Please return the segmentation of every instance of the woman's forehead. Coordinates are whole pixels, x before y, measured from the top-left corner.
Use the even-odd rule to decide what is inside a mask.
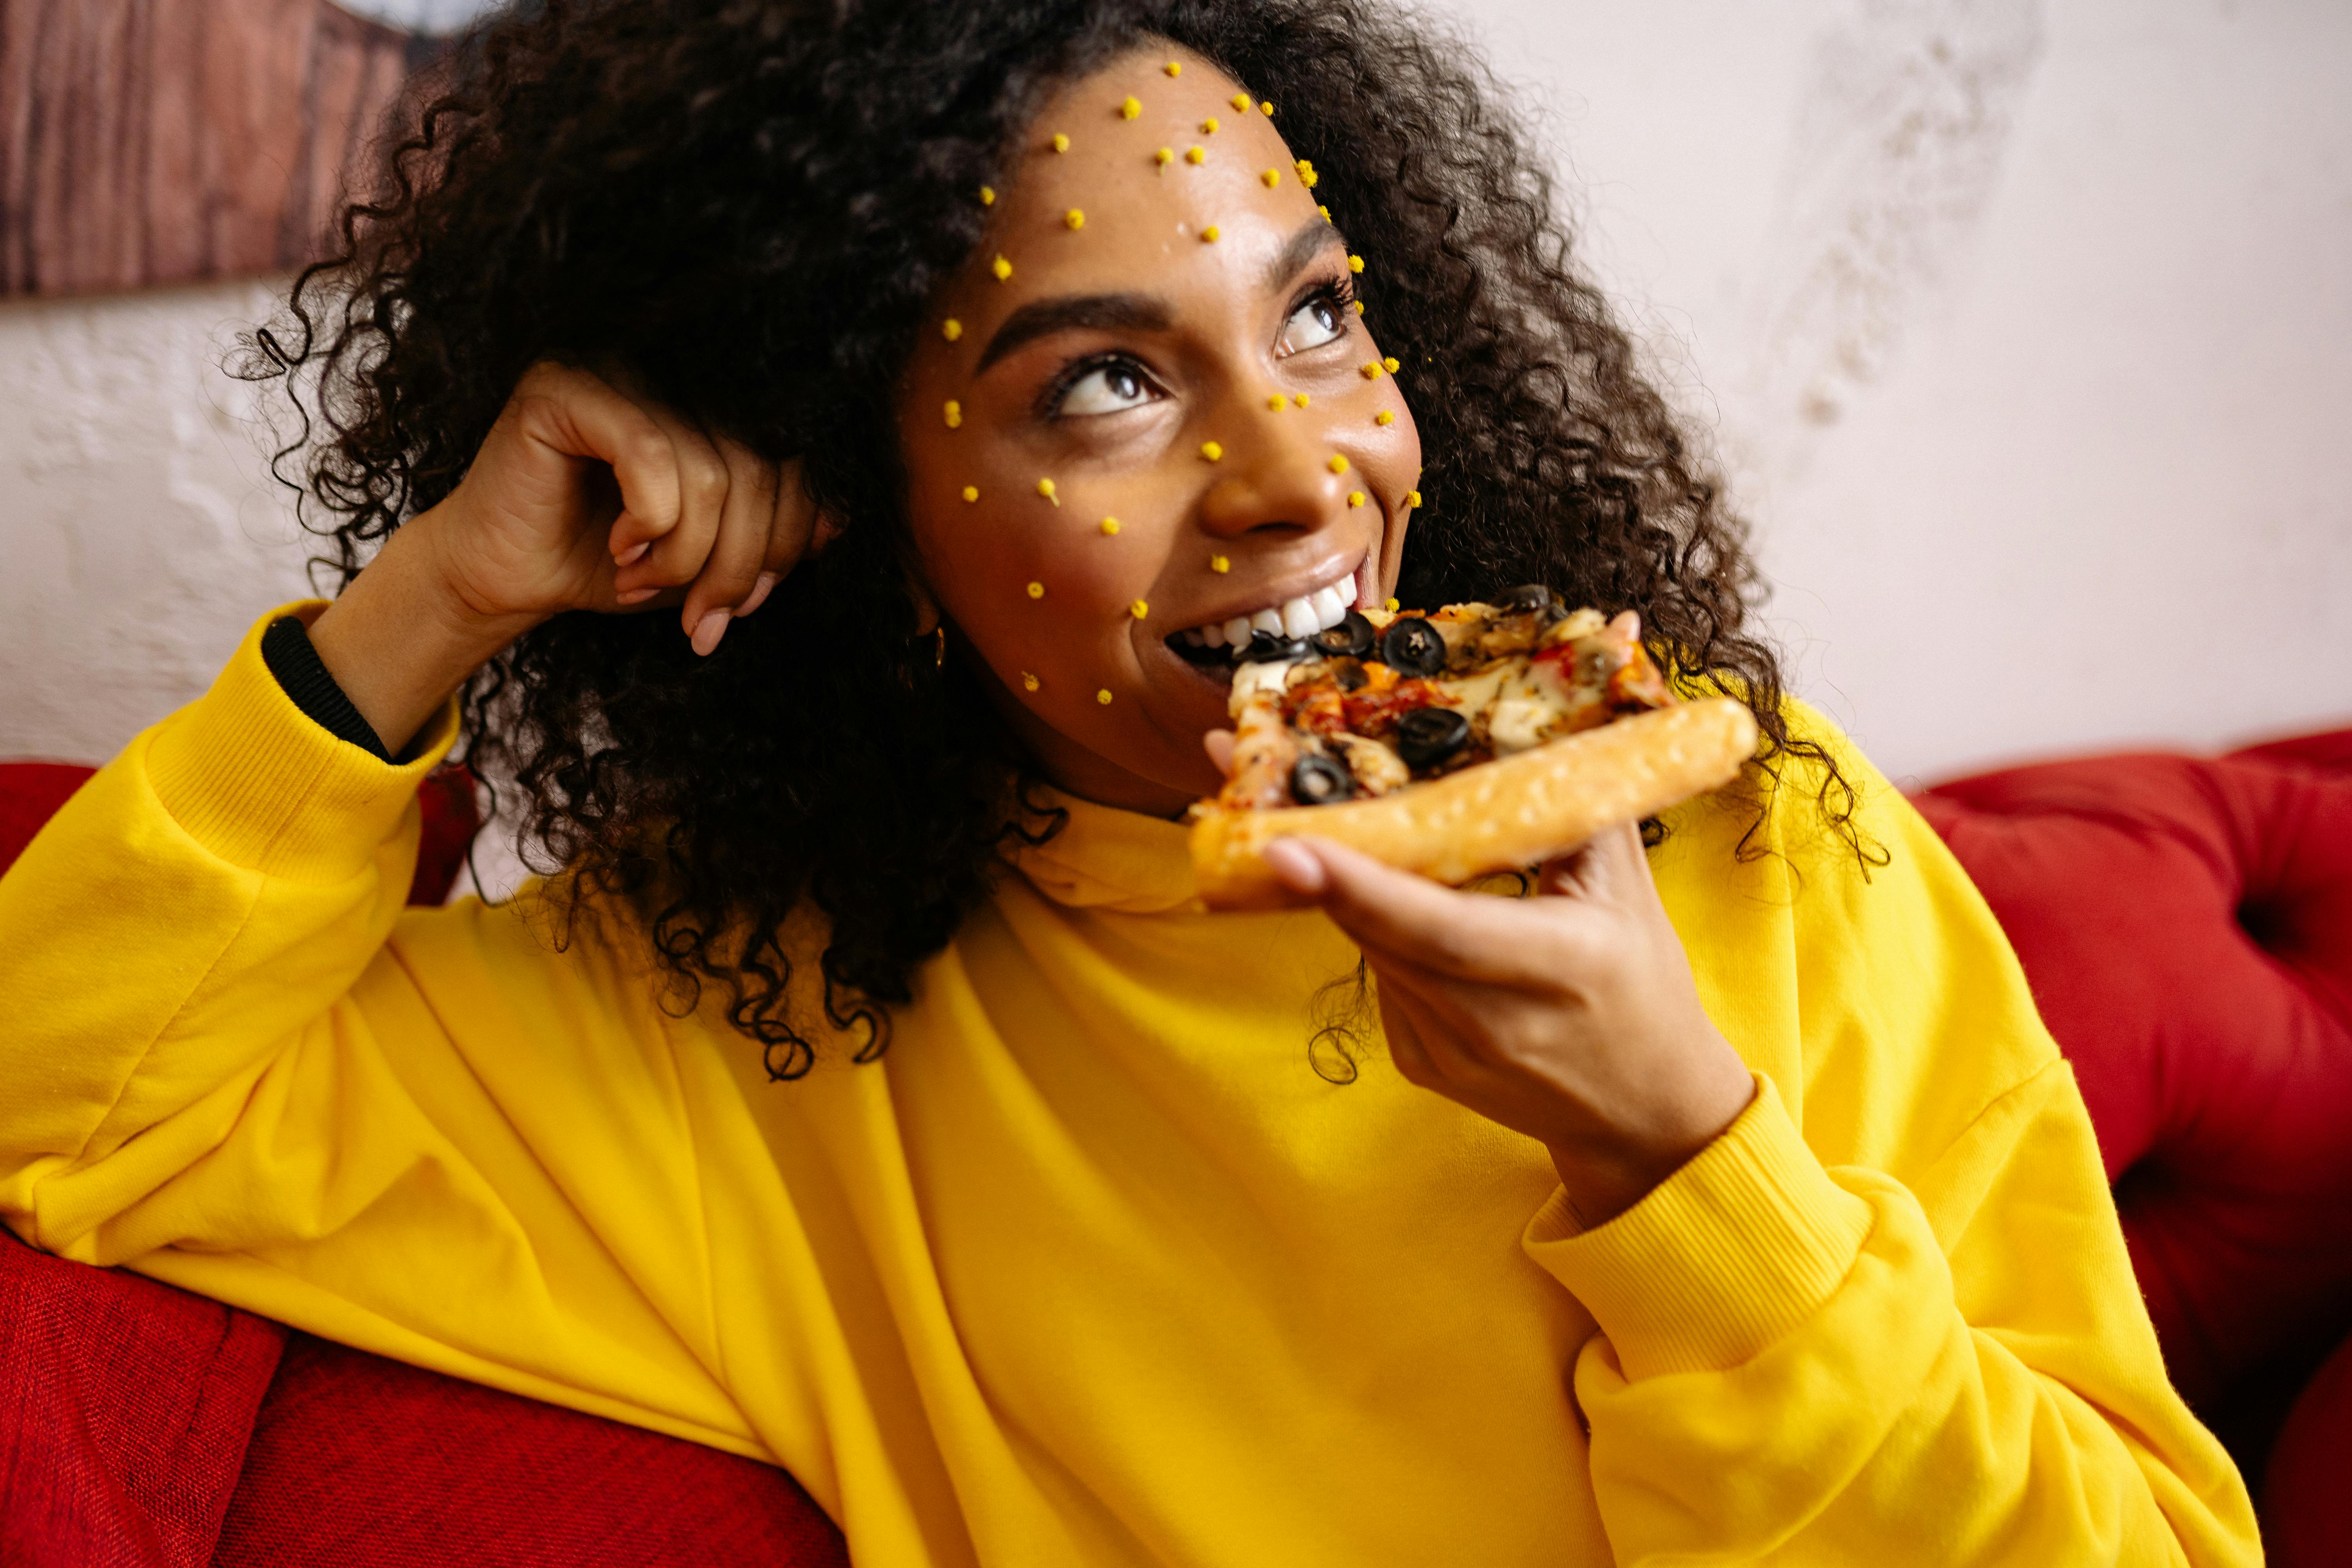
[[[1204,59],[1166,50],[1129,54],[1060,88],[1030,123],[1007,166],[1007,189],[992,193],[992,223],[958,289],[980,325],[1042,296],[1136,289],[1173,278],[1260,292],[1281,287],[1296,266],[1300,237],[1325,224],[1308,183],[1312,173],[1297,164],[1266,106]]]

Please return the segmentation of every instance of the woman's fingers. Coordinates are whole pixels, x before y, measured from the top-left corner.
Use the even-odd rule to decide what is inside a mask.
[[[1236,737],[1234,731],[1220,728],[1207,731],[1203,736],[1203,744],[1208,757],[1220,773],[1230,775],[1233,770],[1233,758]]]
[[[731,489],[731,474],[713,442],[671,410],[658,404],[640,405],[670,442],[677,473],[677,511],[673,524],[651,539],[649,549],[633,555],[615,574],[616,599],[624,605],[646,602],[665,589],[687,587],[700,574],[717,537],[720,518]]]
[[[803,555],[820,548],[840,527],[808,497],[798,460],[774,464],[729,437],[712,435],[651,396],[625,367],[608,364],[593,371],[544,363],[529,372],[518,390],[541,413],[542,440],[569,457],[599,459],[610,467],[622,505],[606,528],[605,547],[613,563],[607,607],[678,605],[683,628],[698,653],[711,652],[731,620],[754,611]]]
[[[780,577],[792,569],[804,555],[816,552],[840,530],[829,514],[822,513],[806,488],[802,460],[795,457],[777,466],[775,510],[764,567]]]
[[[1485,982],[1507,981],[1524,932],[1513,925],[1527,913],[1513,901],[1458,893],[1330,841],[1299,837],[1274,840],[1263,852],[1264,860],[1295,891],[1314,898],[1327,914],[1365,950],[1394,953],[1422,967],[1459,978]]]
[[[1400,1075],[1409,1082],[1426,1087],[1432,1086],[1440,1076],[1429,1055],[1412,1009],[1401,997],[1392,998],[1383,986],[1380,995],[1380,1008],[1384,1036]]]
[[[712,444],[729,473],[729,487],[709,553],[688,593],[682,611],[682,624],[697,654],[707,656],[714,650],[731,620],[761,588],[761,574],[769,557],[778,509],[777,471],[772,466],[739,443],[720,436]]]
[[[1647,878],[1648,870],[1638,823],[1627,822],[1601,831],[1582,847],[1546,863],[1538,873],[1538,888],[1541,893],[1570,897],[1596,898],[1627,884],[1627,878]]]
[[[521,377],[514,398],[523,436],[566,459],[589,458],[609,466],[620,494],[621,510],[609,526],[608,546],[618,565],[642,555],[654,541],[674,527],[679,514],[680,479],[675,448],[666,431],[646,409],[599,376],[573,367],[541,361]]]
[[[1401,1021],[1412,1031],[1422,1062],[1447,1083],[1470,1084],[1488,1076],[1490,1065],[1480,1058],[1475,1048],[1482,1034],[1481,1006],[1492,1014],[1503,998],[1488,987],[1468,986],[1387,957],[1373,963],[1385,1025]]]

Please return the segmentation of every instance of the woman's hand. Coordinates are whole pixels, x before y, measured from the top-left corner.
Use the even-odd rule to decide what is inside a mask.
[[[770,463],[732,440],[710,435],[614,378],[543,361],[522,375],[455,492],[402,527],[310,630],[331,673],[394,753],[471,671],[528,629],[562,611],[680,607],[681,630],[700,655],[715,649],[731,619],[754,612],[786,571],[835,531],[805,494],[797,462]]]
[[[1310,896],[1360,945],[1374,972],[1387,1041],[1401,1076],[1547,1144],[1579,1220],[1590,1228],[1621,1214],[1721,1132],[1753,1099],[1751,1072],[1705,1014],[1682,946],[1659,899],[1635,826],[1627,824],[1541,869],[1537,898],[1516,900],[1452,891],[1330,842],[1303,836],[1274,841],[1265,859],[1293,890]]]
[[[799,482],[799,463],[772,464],[730,438],[706,433],[615,377],[541,361],[523,375],[455,492],[425,515],[448,590],[468,614],[487,621],[539,621],[566,610],[681,605],[682,629],[702,654],[715,647],[730,619],[752,611],[818,536],[818,515]]]

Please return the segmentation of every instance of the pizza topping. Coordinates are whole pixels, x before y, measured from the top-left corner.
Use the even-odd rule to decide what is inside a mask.
[[[1435,767],[1460,751],[1471,739],[1471,722],[1463,713],[1452,708],[1429,706],[1414,709],[1402,715],[1396,722],[1396,749],[1401,759],[1409,769],[1424,770]]]
[[[1263,631],[1256,631],[1252,634],[1245,649],[1240,657],[1247,663],[1290,663],[1311,657],[1312,650],[1307,638],[1289,637]]]
[[[1236,668],[1231,700],[1236,732],[1234,773],[1217,800],[1228,810],[1305,806],[1389,793],[1410,784],[1528,750],[1634,712],[1668,706],[1675,700],[1638,639],[1638,621],[1586,608],[1572,613],[1538,584],[1503,595],[1501,603],[1453,604],[1428,614],[1351,613],[1305,639],[1255,632]]]
[[[1289,785],[1292,795],[1300,805],[1320,805],[1348,798],[1355,794],[1355,780],[1349,768],[1339,761],[1320,753],[1304,753],[1299,756],[1290,771]]]
[[[1315,650],[1326,656],[1342,656],[1360,658],[1370,652],[1378,637],[1378,633],[1370,621],[1360,613],[1350,609],[1338,625],[1324,628],[1309,639]]]
[[[1380,642],[1381,661],[1410,675],[1431,676],[1443,672],[1448,662],[1448,647],[1443,637],[1428,620],[1418,617],[1398,617],[1384,632]]]

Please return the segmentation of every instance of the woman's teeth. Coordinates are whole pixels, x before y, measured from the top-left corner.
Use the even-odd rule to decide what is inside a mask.
[[[1263,631],[1277,637],[1300,638],[1335,626],[1346,617],[1349,605],[1339,584],[1332,584],[1249,615],[1183,631],[1181,638],[1192,647],[1221,647],[1246,646],[1254,632]],[[1355,586],[1352,577],[1347,585]]]

